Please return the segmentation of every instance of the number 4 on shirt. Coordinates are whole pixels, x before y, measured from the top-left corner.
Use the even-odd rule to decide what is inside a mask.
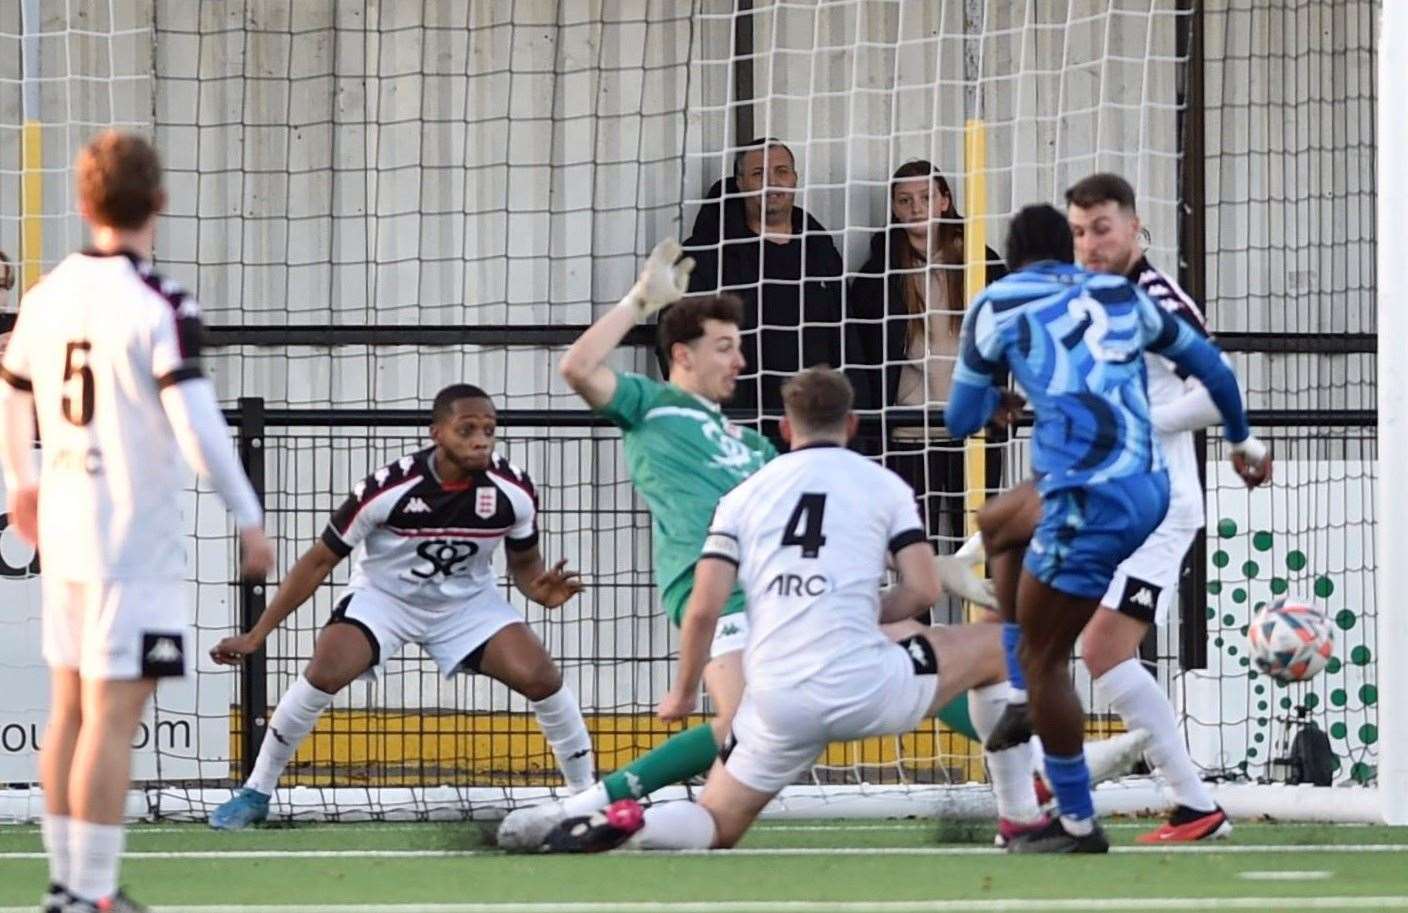
[[[797,545],[802,548],[802,558],[818,558],[820,548],[825,545],[826,537],[821,533],[826,503],[826,493],[804,493],[800,497],[786,524],[781,542],[783,546]]]

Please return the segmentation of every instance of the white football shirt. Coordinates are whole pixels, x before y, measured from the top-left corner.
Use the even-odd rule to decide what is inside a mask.
[[[492,564],[494,551],[501,540],[512,550],[532,549],[538,542],[536,491],[527,474],[496,453],[491,455],[489,468],[472,473],[463,483],[443,483],[435,473],[432,447],[404,456],[361,481],[333,515],[322,536],[323,544],[344,558],[360,545],[362,550],[354,557],[349,586],[355,589],[372,588],[394,598],[425,608],[462,608],[480,594],[499,586]]]
[[[163,386],[200,376],[199,353],[201,330],[198,305],[180,286],[157,275],[146,262],[128,253],[102,254],[87,252],[70,255],[26,295],[0,371],[12,387],[33,392],[42,450],[39,521],[43,574],[70,580],[180,577],[186,569],[181,499],[190,476],[159,396]]]
[[[751,686],[783,687],[809,680],[840,677],[874,666],[874,651],[890,643],[879,628],[880,592],[889,555],[925,538],[912,489],[894,473],[838,445],[813,445],[779,456],[720,499],[702,555],[735,562],[746,597],[750,634],[744,657],[745,677]]]
[[[1198,462],[1192,431],[1158,432],[1158,439],[1165,455],[1170,484],[1170,503],[1164,522],[1199,529],[1204,523],[1204,494],[1198,471]],[[1154,302],[1176,317],[1185,321],[1202,337],[1208,335],[1202,312],[1174,280],[1142,258],[1128,274]],[[1181,376],[1172,361],[1152,353],[1146,353],[1147,389],[1151,408],[1175,400],[1184,394],[1187,383],[1199,383]]]

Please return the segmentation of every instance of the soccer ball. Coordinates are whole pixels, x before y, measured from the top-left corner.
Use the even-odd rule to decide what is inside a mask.
[[[1333,651],[1333,636],[1329,620],[1323,613],[1305,601],[1290,597],[1282,597],[1259,611],[1250,624],[1249,635],[1252,659],[1259,670],[1282,683],[1298,682],[1309,679],[1324,668]]]

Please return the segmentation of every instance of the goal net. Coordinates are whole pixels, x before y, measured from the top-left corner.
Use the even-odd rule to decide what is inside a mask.
[[[291,566],[358,478],[421,444],[425,410],[442,385],[467,379],[492,393],[504,418],[501,449],[535,478],[543,501],[544,551],[584,571],[589,591],[554,613],[507,593],[548,646],[583,705],[603,772],[627,762],[669,735],[652,711],[671,674],[675,633],[660,616],[651,572],[649,519],[629,485],[617,432],[591,419],[554,370],[563,347],[629,287],[643,257],[661,237],[688,238],[702,264],[696,281],[740,293],[748,306],[750,358],[737,418],[771,429],[777,382],[796,365],[822,361],[846,367],[863,387],[864,448],[915,486],[935,548],[949,552],[969,533],[973,509],[1026,474],[1026,440],[951,441],[940,420],[961,308],[997,265],[1010,215],[1094,171],[1118,171],[1136,187],[1150,260],[1205,298],[1211,327],[1229,334],[1250,404],[1277,450],[1278,486],[1247,496],[1223,470],[1215,432],[1207,448],[1208,537],[1189,566],[1179,616],[1150,643],[1145,657],[1178,706],[1194,758],[1210,775],[1237,784],[1280,779],[1302,716],[1329,734],[1340,783],[1373,784],[1377,752],[1374,560],[1373,0],[1286,5],[1265,0],[1023,0],[727,0],[464,4],[0,0],[0,246],[20,268],[15,297],[83,240],[70,189],[72,155],[96,128],[118,124],[153,134],[166,160],[170,207],[158,235],[157,266],[195,291],[210,329],[209,367],[263,491],[282,569]],[[558,787],[556,768],[524,699],[481,677],[440,678],[426,656],[408,648],[377,685],[356,683],[339,696],[282,781],[275,814],[311,818],[488,816]],[[240,783],[268,711],[302,668],[342,586],[346,568],[284,624],[253,673],[213,666],[204,653],[269,594],[234,585],[234,541],[217,499],[192,487],[188,564],[199,670],[186,682],[163,685],[138,740],[133,814],[200,818]],[[798,813],[985,813],[992,808],[977,746],[935,722],[906,737],[832,746],[779,807]],[[12,534],[0,538],[0,586],[16,607],[0,624],[0,782],[33,784],[47,688],[38,653],[37,563]],[[1255,606],[1285,591],[1315,600],[1337,621],[1337,661],[1310,685],[1280,689],[1248,668],[1244,628]],[[891,175],[920,160],[943,175],[950,205],[930,231],[964,238],[936,276],[889,261],[910,201]],[[749,232],[749,207],[790,205],[798,243],[776,246]],[[749,184],[759,138],[785,145],[790,173]],[[911,321],[905,289],[919,282],[957,303]],[[617,368],[658,373],[647,333],[618,353]],[[1156,789],[1102,790],[1107,808],[1158,808]],[[6,790],[0,817],[38,814],[38,790]],[[1106,707],[1088,704],[1092,738],[1121,729]],[[935,621],[960,621],[964,606],[942,604]],[[1361,340],[1332,350],[1314,340],[1332,334]]]

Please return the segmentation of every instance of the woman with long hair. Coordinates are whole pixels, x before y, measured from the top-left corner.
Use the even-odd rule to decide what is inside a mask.
[[[851,360],[862,407],[887,413],[891,408],[941,409],[948,396],[965,308],[964,223],[946,178],[928,161],[920,160],[903,163],[890,178],[890,226],[871,237],[870,256],[850,285],[847,309],[860,349]],[[950,438],[940,425],[900,425],[882,420],[882,435],[867,442],[867,448],[884,454],[885,463],[908,481],[918,495],[931,540],[961,541],[965,534],[963,518],[965,483],[963,444]],[[988,283],[1006,273],[997,254],[988,248]],[[988,462],[989,485],[995,487],[1001,464],[995,447]]]

